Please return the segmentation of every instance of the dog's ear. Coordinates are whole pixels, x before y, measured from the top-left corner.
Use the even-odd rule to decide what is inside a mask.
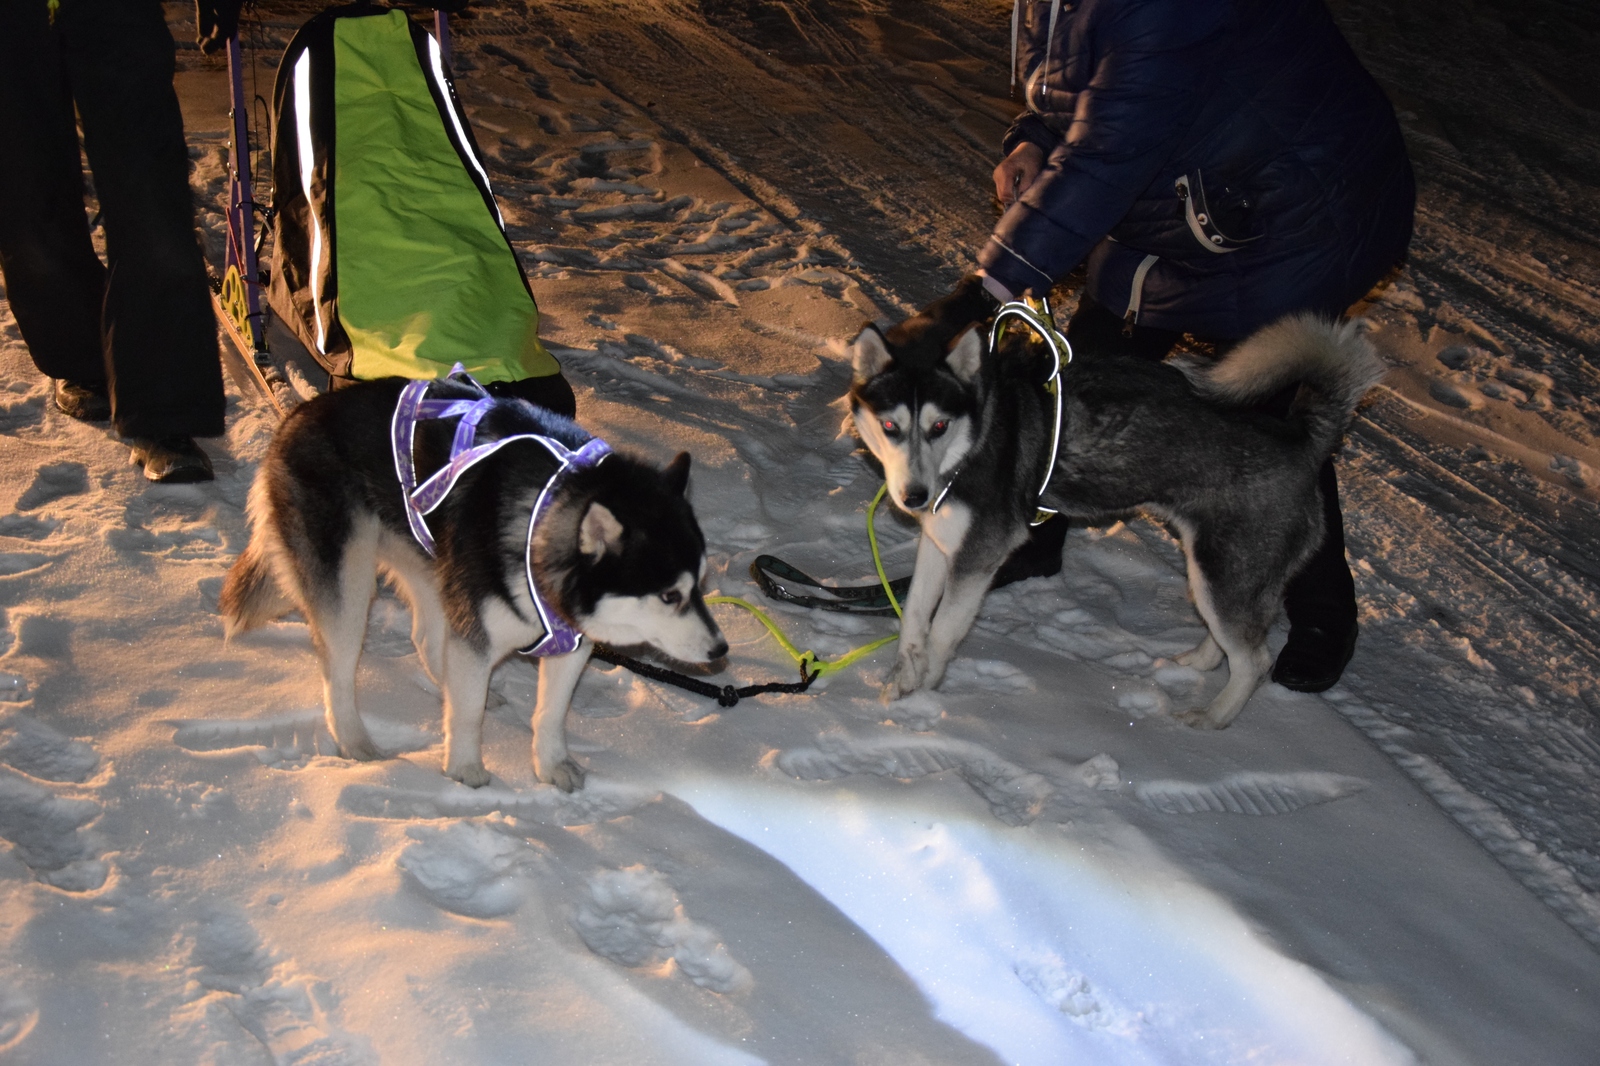
[[[688,481],[691,458],[689,452],[679,452],[663,472],[668,490],[674,494],[681,495],[685,492]]]
[[[957,377],[966,382],[972,381],[980,368],[985,349],[985,342],[982,330],[975,326],[966,331],[947,354],[947,364]]]
[[[883,371],[892,360],[883,336],[876,325],[868,323],[856,338],[851,347],[855,384],[864,383]]]
[[[592,560],[597,560],[606,554],[619,552],[624,528],[611,511],[602,504],[595,502],[590,505],[580,523],[578,540],[580,552]]]

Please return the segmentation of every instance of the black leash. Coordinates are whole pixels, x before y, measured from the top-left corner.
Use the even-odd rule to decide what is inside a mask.
[[[624,655],[596,642],[592,654],[593,658],[622,667],[647,678],[676,686],[697,694],[715,699],[723,707],[733,707],[743,698],[769,693],[805,693],[822,671],[807,673],[802,666],[802,681],[789,683],[775,682],[738,687],[731,685],[717,686],[666,668]]]
[[[795,567],[773,556],[763,554],[751,564],[751,574],[763,593],[769,598],[807,607],[845,613],[876,615],[892,615],[897,614],[881,583],[857,586],[828,586]],[[904,599],[911,581],[909,576],[891,581],[890,586],[897,598]],[[792,586],[803,586],[828,594],[824,596],[794,590]]]

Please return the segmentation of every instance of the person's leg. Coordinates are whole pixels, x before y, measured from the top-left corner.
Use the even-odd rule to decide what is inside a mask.
[[[0,3],[0,265],[10,306],[37,368],[56,381],[57,402],[76,418],[109,418],[105,372],[100,343],[100,317],[106,271],[92,247],[84,203],[84,185],[73,105],[61,64],[59,39],[49,24],[45,4]]]
[[[1130,329],[1123,319],[1084,293],[1077,309],[1068,323],[1065,334],[1072,347],[1074,359],[1094,359],[1107,356],[1130,356],[1156,361],[1163,360],[1182,337],[1180,332],[1136,325]]]
[[[124,437],[158,445],[144,450],[161,466],[164,453],[176,452],[179,459],[204,460],[191,438],[223,433],[224,399],[214,320],[203,256],[196,237],[181,114],[173,85],[175,47],[158,0],[64,0],[57,15],[72,92],[83,121],[85,145],[106,225],[109,274],[102,320],[115,426]],[[201,470],[180,463],[179,477],[201,476]]]
[[[1325,535],[1321,547],[1301,571],[1292,578],[1285,591],[1285,608],[1290,624],[1289,637],[1274,666],[1272,680],[1296,691],[1321,692],[1335,685],[1352,656],[1359,630],[1354,584],[1346,556],[1341,508],[1334,465],[1331,457],[1325,461],[1318,475],[1323,501]]]

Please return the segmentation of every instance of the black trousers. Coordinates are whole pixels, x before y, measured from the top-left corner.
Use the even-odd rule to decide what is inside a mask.
[[[1354,585],[1347,561],[1341,508],[1334,465],[1330,457],[1319,470],[1319,483],[1324,505],[1325,535],[1321,547],[1301,571],[1291,579],[1285,593],[1285,610],[1291,625],[1309,626],[1342,633],[1357,619]],[[1132,356],[1159,361],[1170,352],[1183,335],[1175,331],[1136,326],[1127,331],[1123,319],[1085,295],[1065,332],[1076,353]],[[1289,389],[1260,403],[1261,412],[1281,417],[1286,414],[1295,390]],[[1211,341],[1222,351],[1231,345],[1231,340]]]
[[[110,385],[115,428],[127,437],[214,436],[223,432],[224,400],[216,332],[202,252],[196,237],[181,114],[173,85],[175,46],[158,0],[62,0],[52,26],[45,0],[0,0],[0,266],[9,303],[39,371],[87,386]],[[100,204],[108,262],[103,266],[90,243],[74,104]]]

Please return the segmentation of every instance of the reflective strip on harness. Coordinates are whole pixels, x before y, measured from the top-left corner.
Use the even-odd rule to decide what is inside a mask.
[[[1063,402],[1061,370],[1072,361],[1072,346],[1055,327],[1053,315],[1045,298],[1035,297],[1005,303],[1000,307],[991,326],[987,350],[990,355],[994,353],[1002,336],[1004,321],[1009,318],[1020,318],[1045,341],[1053,356],[1053,368],[1042,387],[1054,398],[1054,416],[1048,463],[1043,481],[1037,494],[1034,517],[1029,521],[1029,526],[1038,526],[1060,512],[1044,506],[1042,502],[1053,476],[1059,450],[1062,426]],[[962,469],[958,466],[930,507],[930,513],[936,513]]]
[[[544,636],[527,648],[519,649],[519,654],[534,656],[549,656],[566,654],[577,649],[582,641],[582,634],[575,630],[550,608],[537,588],[533,572],[533,545],[536,528],[553,497],[557,484],[567,471],[597,465],[612,451],[604,441],[594,438],[574,453],[559,442],[547,437],[535,436],[562,464],[545,486],[530,513],[525,553],[525,571],[531,599],[545,631]]]

